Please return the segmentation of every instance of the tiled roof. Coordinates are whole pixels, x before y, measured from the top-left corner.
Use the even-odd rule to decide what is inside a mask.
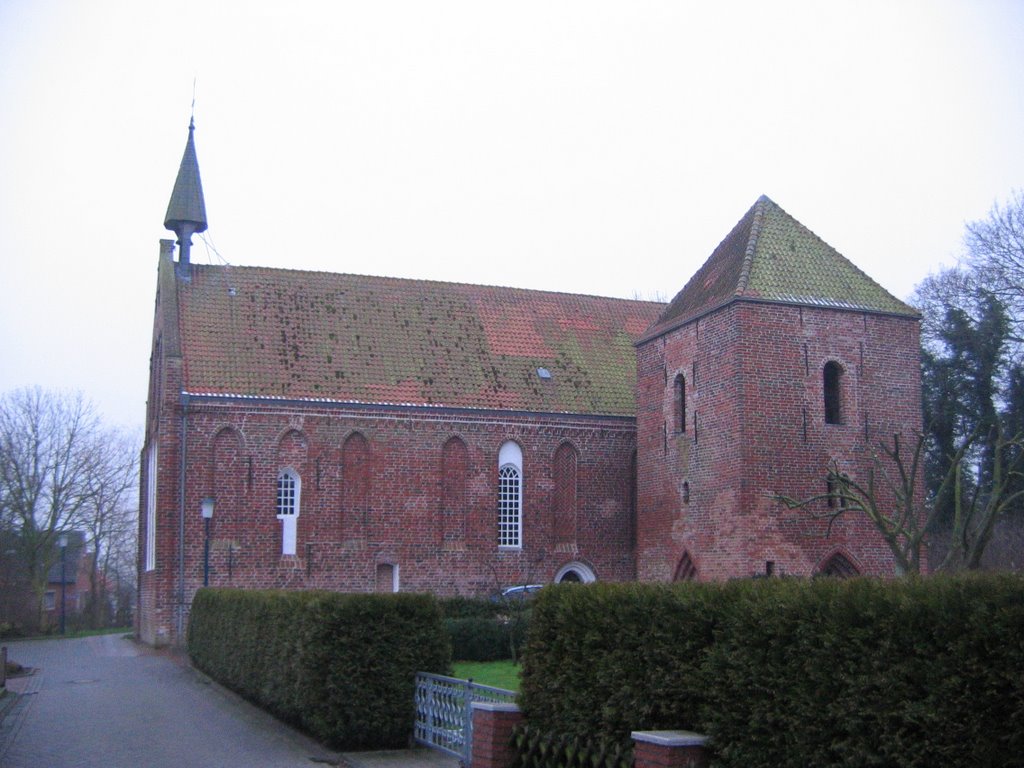
[[[633,345],[664,308],[665,304],[495,287],[263,268],[193,265],[191,281],[177,283],[186,392],[192,393],[593,414],[634,415],[636,360]],[[537,368],[546,368],[552,376],[542,379]]]
[[[737,298],[852,309],[918,317],[918,312],[893,296],[815,234],[793,218],[767,197],[762,196],[737,224],[698,271],[668,305],[649,336],[703,314]]]

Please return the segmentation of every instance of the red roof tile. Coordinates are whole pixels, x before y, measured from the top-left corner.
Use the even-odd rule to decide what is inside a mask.
[[[193,265],[192,281],[177,283],[186,391],[193,393],[317,399],[342,401],[618,415],[635,414],[635,341],[664,308],[664,304],[518,289],[276,269]],[[536,369],[547,368],[553,377],[542,381]]]

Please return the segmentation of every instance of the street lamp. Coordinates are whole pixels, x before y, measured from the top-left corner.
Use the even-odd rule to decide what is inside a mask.
[[[68,538],[66,534],[61,534],[58,539],[58,545],[61,551],[61,601],[60,624],[60,635],[66,634],[66,552],[68,544]]]
[[[207,497],[201,500],[201,514],[204,521],[205,534],[204,547],[204,576],[203,587],[209,586],[209,535],[210,521],[213,516],[215,500],[211,497]]]

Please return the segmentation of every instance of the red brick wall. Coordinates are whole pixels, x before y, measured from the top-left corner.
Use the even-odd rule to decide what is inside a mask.
[[[499,414],[456,414],[437,409],[356,410],[252,401],[230,403],[193,398],[188,407],[185,518],[185,604],[202,583],[203,528],[199,510],[202,497],[215,496],[216,507],[211,526],[210,585],[261,588],[319,588],[350,591],[374,591],[380,563],[397,565],[401,591],[430,591],[441,594],[487,594],[509,584],[550,581],[561,566],[576,559],[589,565],[601,580],[633,579],[629,509],[634,428],[631,420]],[[143,637],[151,642],[159,628],[174,634],[173,603],[177,588],[178,462],[180,416],[161,420],[157,571],[142,574],[141,625]],[[523,448],[523,547],[520,552],[497,549],[497,476],[499,447],[512,438]],[[281,556],[282,523],[276,517],[276,483],[279,470],[288,466],[301,473],[301,504],[295,557]],[[575,547],[564,547],[565,529],[555,532],[556,456],[565,457],[568,444],[576,457]]]
[[[738,301],[710,315],[643,344],[638,351],[639,540],[637,554],[639,579],[670,580],[681,557],[688,552],[701,579],[720,579],[761,574],[772,561],[778,574],[811,575],[833,552],[842,552],[863,574],[892,574],[892,555],[864,518],[848,514],[838,521],[827,538],[825,521],[811,520],[807,511],[787,511],[771,497],[776,493],[801,498],[824,492],[827,466],[832,458],[853,478],[865,479],[869,464],[865,449],[896,431],[910,438],[921,426],[918,325],[916,320],[847,311]],[[842,365],[843,424],[825,424],[822,370],[830,359]],[[687,377],[687,431],[675,430],[675,378],[680,372]],[[683,482],[689,483],[689,504],[683,501]]]
[[[178,493],[180,458],[181,411],[178,404],[181,376],[181,362],[179,358],[164,357],[153,363],[152,370],[158,381],[151,389],[151,398],[147,411],[146,444],[143,451],[141,465],[143,469],[140,484],[138,609],[136,618],[138,635],[147,643],[160,645],[172,641],[179,596],[177,575],[178,529]],[[158,464],[156,473],[157,497],[156,532],[156,568],[146,571],[147,516],[146,509],[148,490],[145,468],[147,451],[154,446],[158,449]],[[154,341],[154,357],[167,345]],[[195,517],[199,517],[197,499]],[[160,302],[158,295],[157,310],[159,316]]]
[[[870,525],[852,515],[838,521],[827,538],[825,522],[781,507],[773,493],[801,498],[823,492],[827,463],[835,458],[854,479],[867,476],[865,448],[896,431],[906,436],[921,428],[918,321],[833,309],[736,302],[638,347],[637,420],[418,408],[356,408],[321,404],[192,397],[183,411],[174,301],[158,294],[146,446],[158,445],[156,569],[144,570],[146,477],[140,487],[139,633],[146,642],[172,641],[203,578],[202,497],[217,499],[210,540],[211,585],[368,591],[386,586],[387,565],[398,571],[400,590],[482,595],[514,583],[550,581],[567,562],[582,561],[602,580],[671,580],[685,554],[702,580],[760,575],[770,560],[779,574],[810,575],[834,553],[842,553],[861,573],[891,574],[892,557]],[[515,440],[523,450],[523,548],[511,551],[497,547],[497,456],[504,441]],[[275,515],[278,472],[289,466],[302,476],[295,556],[281,554],[282,524]],[[842,366],[843,424],[825,424],[821,371],[828,360]],[[674,383],[680,374],[686,380],[685,429],[681,428]],[[183,525],[184,585],[179,575],[179,529]],[[186,433],[183,502],[181,498],[183,429]],[[161,273],[161,291],[174,291],[174,281]]]

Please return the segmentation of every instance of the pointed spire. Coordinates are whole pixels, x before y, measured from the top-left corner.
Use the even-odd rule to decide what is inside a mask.
[[[206,211],[194,141],[194,121],[190,120],[188,138],[165,217],[164,227],[173,231],[178,235],[179,255],[179,270],[187,270],[192,234],[206,231],[207,227]]]

